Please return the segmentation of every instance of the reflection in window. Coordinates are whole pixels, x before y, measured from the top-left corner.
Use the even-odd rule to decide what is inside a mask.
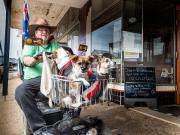
[[[145,66],[151,66],[155,67],[156,73],[156,84],[175,84],[174,74],[175,64],[174,66],[175,61],[174,50],[174,30],[175,32],[174,25],[174,15],[175,17],[174,10],[174,6],[170,2],[162,0],[126,0],[124,3],[123,27],[122,37],[123,55],[124,66],[139,66],[139,64]]]
[[[96,30],[92,32],[92,54],[100,54],[100,55],[106,52],[106,53],[110,53],[114,55],[113,56],[117,58],[117,57],[120,58],[120,46],[121,30],[121,18],[120,18],[111,22]]]
[[[153,39],[153,43],[154,45],[153,50],[154,50],[153,54],[154,56],[157,55],[162,55],[163,54],[164,42],[161,42],[161,37],[160,37]]]
[[[143,60],[143,56],[142,58],[143,53],[142,36],[142,0],[125,0],[124,3],[123,17],[122,40],[122,44],[123,48],[122,53],[122,62],[123,60],[122,67],[122,76],[124,76],[124,67],[127,66],[139,66],[139,64],[142,64]],[[123,79],[125,78],[123,77],[122,77]],[[124,80],[123,81],[124,83]]]
[[[92,55],[101,55],[104,53],[109,53],[113,55],[112,61],[115,63],[116,63],[116,70],[117,68],[116,75],[116,79],[121,81],[122,80],[121,71],[122,62],[121,55],[121,33],[122,19],[120,18],[117,19],[99,28],[92,32],[92,44],[91,51]]]
[[[141,46],[142,38],[141,39],[142,35],[138,33],[129,32],[127,31],[123,31],[123,40],[122,44],[123,44],[124,57],[124,61],[141,61],[139,60],[140,58],[140,53],[142,53],[142,44]]]
[[[174,16],[175,16],[174,11],[174,6],[170,3],[168,1],[160,0],[154,0],[148,1],[150,0],[144,0],[144,6],[143,11],[144,17],[143,24],[144,36],[143,40],[144,46],[144,53],[143,57],[144,61],[144,65],[146,65],[155,66],[156,72],[156,80],[157,84],[173,84],[175,83],[174,78],[174,69],[175,65],[174,64],[174,30],[174,19],[175,21]],[[169,16],[168,18],[166,17]]]
[[[174,36],[175,28],[174,24],[175,18],[174,5],[167,1],[161,0],[123,0],[123,20],[120,15],[119,18],[111,18],[109,10],[106,10],[109,12],[105,12],[105,15],[98,16],[93,20],[92,18],[92,45],[91,52],[97,54],[101,54],[105,52],[109,52],[114,55],[113,59],[116,63],[120,65],[121,71],[121,79],[123,83],[124,66],[150,66],[155,67],[156,73],[156,84],[175,84],[175,79],[174,75],[175,67],[175,47]],[[104,18],[109,18],[108,23]],[[119,9],[119,16],[121,12]],[[121,4],[117,5],[120,7]]]

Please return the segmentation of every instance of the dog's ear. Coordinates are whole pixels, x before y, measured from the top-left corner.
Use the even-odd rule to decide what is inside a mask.
[[[92,56],[88,56],[88,61],[90,61],[92,63],[94,61],[94,57]]]
[[[73,56],[70,56],[71,61],[74,63],[76,63],[79,57],[80,56],[75,55],[71,55]]]

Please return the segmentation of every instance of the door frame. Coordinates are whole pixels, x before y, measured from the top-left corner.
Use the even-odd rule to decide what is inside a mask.
[[[177,50],[176,59],[176,82],[177,86],[176,93],[176,100],[177,104],[179,104],[180,106],[180,4],[177,4],[176,7],[176,16],[177,20],[176,31],[177,29],[176,34],[176,52]]]

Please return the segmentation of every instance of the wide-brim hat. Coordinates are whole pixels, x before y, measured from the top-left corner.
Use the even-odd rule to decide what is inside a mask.
[[[53,26],[49,25],[48,21],[46,19],[40,18],[38,19],[37,19],[35,23],[28,26],[28,30],[31,35],[34,36],[35,32],[36,29],[41,26],[48,27],[50,31],[50,33],[52,33],[56,30],[56,26]]]

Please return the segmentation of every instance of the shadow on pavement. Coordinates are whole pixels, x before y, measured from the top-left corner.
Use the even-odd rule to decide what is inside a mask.
[[[173,105],[169,106],[165,106],[161,107],[156,111],[163,113],[171,115],[176,117],[180,117],[180,106],[176,105]]]

